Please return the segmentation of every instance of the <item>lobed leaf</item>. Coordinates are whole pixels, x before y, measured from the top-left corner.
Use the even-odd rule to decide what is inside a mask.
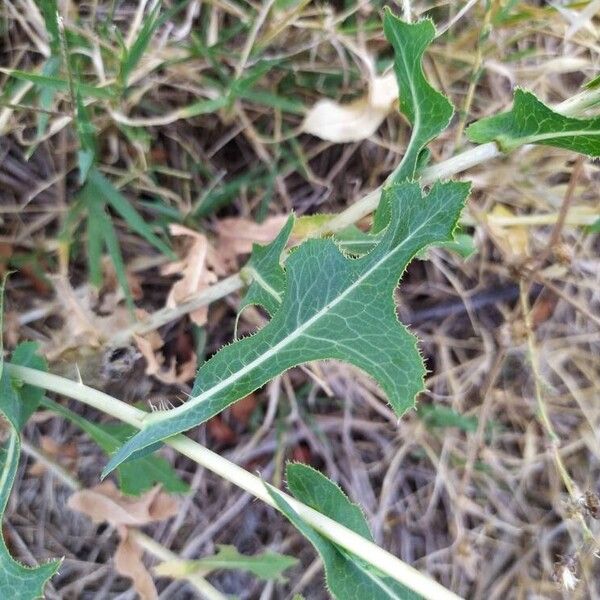
[[[285,288],[281,304],[268,324],[255,334],[223,348],[200,367],[190,400],[175,409],[148,414],[141,430],[114,455],[104,471],[105,475],[133,454],[166,438],[200,424],[288,369],[310,361],[336,359],[350,363],[366,372],[378,382],[398,416],[413,406],[415,397],[423,387],[424,368],[414,337],[398,322],[393,297],[398,282],[409,261],[422,249],[436,242],[450,240],[469,190],[469,184],[455,182],[437,183],[424,198],[418,183],[405,183],[387,188],[384,194],[391,207],[392,218],[378,244],[367,254],[356,259],[345,256],[331,239],[309,239],[293,252],[285,263]]]
[[[426,145],[447,127],[452,117],[454,110],[452,105],[446,97],[431,86],[423,73],[422,62],[424,53],[436,36],[436,30],[431,20],[425,20],[415,23],[405,23],[387,8],[384,17],[384,30],[386,37],[394,49],[394,68],[400,92],[400,109],[412,126],[411,136],[402,160],[388,179],[388,185],[398,183],[405,180],[413,180],[428,158],[428,154],[425,149]],[[383,196],[374,219],[373,231],[380,231],[386,226],[389,219],[389,208]]]
[[[280,307],[284,293],[285,281],[285,272],[281,264],[281,258],[294,224],[294,218],[290,217],[273,242],[265,246],[254,244],[250,260],[242,270],[242,276],[248,277],[251,282],[244,298],[240,304],[239,313],[246,307],[252,305],[258,305],[264,308],[270,316],[274,315]]]
[[[508,152],[526,144],[540,144],[562,148],[595,157],[600,156],[600,117],[582,119],[565,116],[552,110],[544,104],[532,93],[518,88],[514,94],[514,100],[512,110],[479,120],[466,129],[466,134],[470,140],[477,143],[496,142],[503,152]]]
[[[325,570],[327,587],[333,597],[340,600],[421,600],[419,595],[385,575],[378,572],[359,558],[338,547],[302,520],[285,499],[275,488],[267,484],[267,489],[279,509],[302,534],[311,542],[322,558]],[[298,500],[338,522],[371,541],[372,537],[364,515],[358,506],[350,502],[341,489],[322,474],[308,466],[300,464],[288,464],[286,471],[289,488]]]

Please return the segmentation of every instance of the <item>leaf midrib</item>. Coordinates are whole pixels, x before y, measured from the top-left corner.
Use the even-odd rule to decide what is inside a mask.
[[[592,129],[590,130],[573,130],[561,132],[553,132],[542,134],[535,134],[521,138],[517,138],[520,145],[531,143],[535,143],[537,141],[543,141],[552,139],[572,137],[593,135],[600,136],[600,129]]]

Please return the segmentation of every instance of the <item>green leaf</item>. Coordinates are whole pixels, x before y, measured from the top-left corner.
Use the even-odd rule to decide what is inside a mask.
[[[153,35],[160,26],[168,22],[189,3],[189,0],[183,0],[175,4],[161,15],[160,14],[162,2],[157,2],[153,9],[144,17],[142,26],[139,31],[135,40],[130,47],[124,50],[120,66],[119,81],[122,86],[126,87],[128,77],[135,68],[143,56],[149,45]]]
[[[360,506],[351,502],[343,491],[323,474],[312,467],[299,463],[288,463],[286,469],[286,476],[287,484],[294,497],[319,512],[333,518],[338,522],[372,542],[373,540],[368,523]]]
[[[415,178],[419,169],[423,167],[427,156],[423,154],[426,145],[447,127],[454,112],[452,105],[446,97],[431,86],[423,74],[422,61],[424,53],[436,36],[436,30],[431,20],[423,20],[416,23],[406,23],[394,15],[388,7],[384,16],[384,30],[386,37],[394,49],[394,68],[400,91],[400,110],[407,118],[412,126],[411,136],[402,160],[388,179],[388,185]],[[389,208],[383,198],[375,215],[373,230],[380,231],[386,226],[389,219]]]
[[[433,428],[441,428],[456,427],[467,432],[473,432],[477,430],[478,421],[476,417],[468,417],[460,413],[449,407],[438,405],[420,405],[417,411],[418,416],[422,419],[426,426]]]
[[[599,233],[600,231],[600,218],[599,218],[587,228],[587,232],[590,233]]]
[[[0,533],[0,597],[24,600],[34,600],[43,597],[43,592],[46,582],[57,572],[62,560],[54,560],[36,567],[28,567],[13,559],[10,554],[2,535]],[[0,519],[4,517],[4,514],[16,474],[20,453],[19,433],[11,426],[8,440],[0,449]],[[7,374],[3,374],[2,379],[7,378]]]
[[[3,416],[8,430],[8,439],[0,448],[0,521],[3,520],[7,504],[15,480],[20,454],[20,446],[19,431],[35,407],[38,392],[30,386],[19,385],[19,382],[13,381],[4,369],[2,342],[0,338],[0,412]],[[61,560],[51,561],[37,567],[28,567],[13,559],[9,552],[0,528],[0,598],[12,598],[22,600],[34,600],[43,596],[43,590],[48,579],[54,575],[60,566]],[[44,366],[44,362],[33,354],[34,345],[20,345],[13,355],[13,361],[18,364],[39,368]],[[0,326],[3,321],[3,302],[4,280],[0,286]]]
[[[46,0],[38,4],[43,17],[45,26],[49,39],[49,44],[52,56],[60,56],[60,37],[58,23],[58,18],[59,14],[56,0]]]
[[[150,489],[159,482],[165,491],[172,493],[185,493],[189,491],[189,485],[181,479],[165,458],[158,456],[146,456],[128,462],[120,466],[117,470],[120,490],[126,495],[137,496]],[[90,436],[108,456],[112,453],[127,439],[134,433],[135,428],[123,423],[109,424],[99,424],[91,422],[67,408],[47,398],[42,398],[42,405],[78,426]]]
[[[216,555],[196,560],[185,560],[167,561],[155,569],[158,574],[182,577],[191,574],[197,574],[203,577],[217,570],[240,570],[249,572],[262,580],[275,580],[279,582],[286,582],[286,578],[282,576],[282,572],[298,563],[296,558],[269,551],[253,556],[249,556],[239,553],[235,547],[230,545],[218,545]]]
[[[265,246],[253,244],[252,256],[241,272],[242,277],[248,277],[251,281],[246,294],[239,307],[239,314],[246,306],[257,305],[263,307],[271,317],[276,313],[281,304],[285,285],[285,272],[281,264],[281,258],[294,223],[294,218],[290,217],[285,225],[274,240],[269,244]]]
[[[27,384],[20,384],[18,388],[18,398],[13,410],[11,410],[11,421],[15,424],[18,429],[21,429],[29,418],[38,407],[43,396],[43,389]],[[37,354],[40,345],[37,342],[27,341],[19,344],[13,352],[11,360],[15,364],[43,371],[47,371],[47,363],[45,359]],[[13,382],[14,386],[18,382]]]
[[[106,213],[103,200],[93,193],[92,185],[86,185],[81,196],[86,202],[88,207],[90,222],[92,222],[92,235],[102,239],[112,261],[117,279],[126,297],[126,301],[130,310],[134,311],[134,304],[127,278],[126,270],[116,232],[111,219]],[[88,257],[88,261],[96,261],[90,264],[90,277],[93,282],[100,278],[101,270],[101,264],[97,262],[100,257],[97,253],[97,247],[98,239],[93,239],[92,253]]]
[[[56,0],[47,0],[41,3],[40,8],[44,21],[49,40],[50,51],[50,55],[44,64],[41,71],[42,75],[46,77],[53,77],[59,74],[62,59],[60,45],[60,35],[58,25],[58,9]],[[39,102],[39,107],[45,111],[49,111],[51,109],[55,94],[55,90],[47,87],[40,87]],[[36,115],[37,123],[36,137],[41,138],[45,131],[49,122],[50,115],[45,112],[40,112]],[[38,146],[36,142],[27,150],[27,156],[30,157]]]
[[[286,284],[282,303],[268,324],[255,334],[224,347],[200,367],[190,399],[181,406],[171,410],[151,413],[146,416],[142,429],[113,456],[104,472],[108,473],[135,452],[205,421],[290,368],[307,362],[332,358],[350,363],[366,372],[378,382],[399,417],[412,406],[423,385],[424,368],[414,337],[397,320],[393,294],[406,265],[423,248],[436,242],[450,240],[469,190],[469,184],[455,182],[435,183],[427,197],[423,197],[418,183],[405,183],[389,187],[384,193],[391,206],[392,219],[380,241],[371,252],[357,259],[347,258],[331,239],[308,239],[292,253],[285,263]]]
[[[380,573],[360,559],[335,545],[302,520],[278,491],[267,483],[267,489],[279,509],[288,519],[313,545],[323,560],[325,570],[327,587],[333,597],[339,600],[420,600],[421,597],[389,577]],[[288,464],[286,472],[289,487],[295,497],[300,501],[349,528],[370,541],[372,540],[368,525],[359,507],[349,501],[340,488],[320,473],[305,465],[297,464]]]
[[[44,111],[50,111],[52,106],[55,95],[55,90],[48,88],[41,88],[39,96],[39,107]],[[42,74],[46,76],[54,76],[59,72],[61,59],[60,56],[50,56],[42,68]],[[37,122],[36,137],[39,138],[45,133],[49,121],[50,115],[46,112],[39,112],[37,115]],[[29,155],[33,154],[30,149]],[[34,146],[37,147],[37,142]]]
[[[156,483],[160,483],[165,491],[172,493],[189,493],[189,485],[179,477],[174,469],[164,457],[153,455],[148,455],[126,463],[122,464],[118,470],[119,486],[122,492],[128,495],[137,496],[152,488]],[[104,445],[96,440],[108,456],[117,449],[121,444],[135,433],[135,428],[123,423],[101,424],[97,426],[106,433]],[[107,443],[109,437],[111,443]]]
[[[596,89],[596,88],[600,87],[600,74],[599,74],[583,85],[584,88],[588,90]]]
[[[509,152],[525,144],[540,144],[562,148],[595,157],[600,156],[600,117],[581,119],[565,116],[554,111],[545,105],[530,92],[518,88],[514,94],[513,106],[510,111],[479,120],[466,129],[466,134],[471,141],[479,143],[496,142],[502,151]]]
[[[466,260],[477,252],[477,247],[475,243],[473,235],[462,232],[460,228],[458,228],[454,236],[454,240],[437,244],[436,247],[441,248],[456,254]],[[417,258],[427,259],[429,252],[426,250],[419,254]]]

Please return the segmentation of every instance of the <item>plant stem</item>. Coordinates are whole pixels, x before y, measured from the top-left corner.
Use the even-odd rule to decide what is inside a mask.
[[[191,299],[173,308],[164,308],[153,313],[147,320],[138,322],[126,329],[117,333],[110,341],[116,346],[127,343],[133,334],[142,335],[156,329],[205,305],[209,304],[243,288],[246,284],[238,272],[218,282],[211,286],[203,292],[198,294]]]
[[[309,525],[335,543],[373,566],[393,579],[429,600],[459,600],[460,597],[383,549],[330,518],[307,506],[286,494],[282,494],[294,511]],[[147,413],[125,403],[105,393],[74,381],[41,371],[5,362],[4,366],[10,376],[24,382],[82,402],[133,426],[141,429],[143,418]],[[164,441],[166,443],[197,463],[229,481],[271,506],[276,508],[263,481],[242,468],[183,435],[176,435]]]

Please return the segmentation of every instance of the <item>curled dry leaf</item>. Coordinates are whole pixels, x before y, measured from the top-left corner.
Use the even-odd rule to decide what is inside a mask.
[[[180,260],[165,264],[161,270],[163,275],[181,274],[181,279],[174,283],[169,293],[166,304],[168,308],[172,308],[190,299],[195,295],[209,287],[217,281],[217,275],[223,275],[225,272],[216,254],[203,234],[177,224],[171,224],[170,229],[171,235],[187,237],[191,242],[185,252],[185,256]],[[209,306],[204,306],[190,313],[190,317],[194,323],[202,327],[206,322]]]
[[[124,329],[129,325],[131,318],[126,306],[114,304],[109,315],[97,315],[93,308],[97,301],[97,294],[91,286],[86,285],[74,290],[68,280],[60,275],[51,278],[55,290],[58,313],[69,326],[60,328],[47,343],[42,345],[42,353],[51,362],[56,360],[70,351],[75,350],[79,353],[85,348],[98,348],[118,332]]]
[[[112,481],[106,481],[92,488],[76,492],[68,499],[68,506],[72,509],[87,515],[96,523],[107,522],[116,528],[120,538],[114,557],[115,567],[119,573],[132,579],[135,589],[143,600],[155,600],[157,593],[151,576],[143,564],[141,558],[142,551],[129,534],[129,527],[140,526],[174,516],[179,508],[177,500],[160,490],[160,485],[139,497],[134,498],[123,495],[116,487]]]
[[[164,368],[164,355],[159,351],[163,345],[163,341],[158,332],[154,331],[144,336],[136,335],[132,336],[140,352],[146,361],[146,374],[155,377],[160,381],[166,384],[171,384],[184,383],[194,378],[197,367],[197,357],[195,353],[191,352],[189,359],[182,364],[177,365],[175,358],[173,357],[168,368]]]
[[[130,578],[134,582],[134,587],[142,600],[154,600],[158,598],[157,591],[151,575],[145,566],[142,561],[142,550],[132,537],[128,535],[128,530],[126,530],[126,535],[121,540],[115,552],[114,559],[115,566],[117,570],[122,576]]]
[[[288,218],[285,214],[267,218],[263,223],[257,223],[249,219],[233,217],[220,220],[215,227],[218,238],[217,245],[217,250],[220,257],[230,272],[238,268],[237,257],[244,254],[249,254],[252,250],[253,243],[265,245],[273,241],[284,225]]]
[[[48,436],[40,436],[40,447],[44,454],[50,458],[55,460],[68,471],[72,471],[77,461],[78,455],[77,446],[75,442],[70,442],[65,444],[61,444],[57,442],[52,438]],[[28,474],[35,476],[40,476],[45,472],[46,468],[41,462],[35,462],[28,468]]]
[[[321,99],[309,110],[302,124],[302,131],[316,136],[325,140],[337,143],[360,141],[373,135],[393,107],[399,93],[394,72],[380,77],[372,76],[369,82],[369,91],[365,96],[346,104],[341,104],[329,99]]]

